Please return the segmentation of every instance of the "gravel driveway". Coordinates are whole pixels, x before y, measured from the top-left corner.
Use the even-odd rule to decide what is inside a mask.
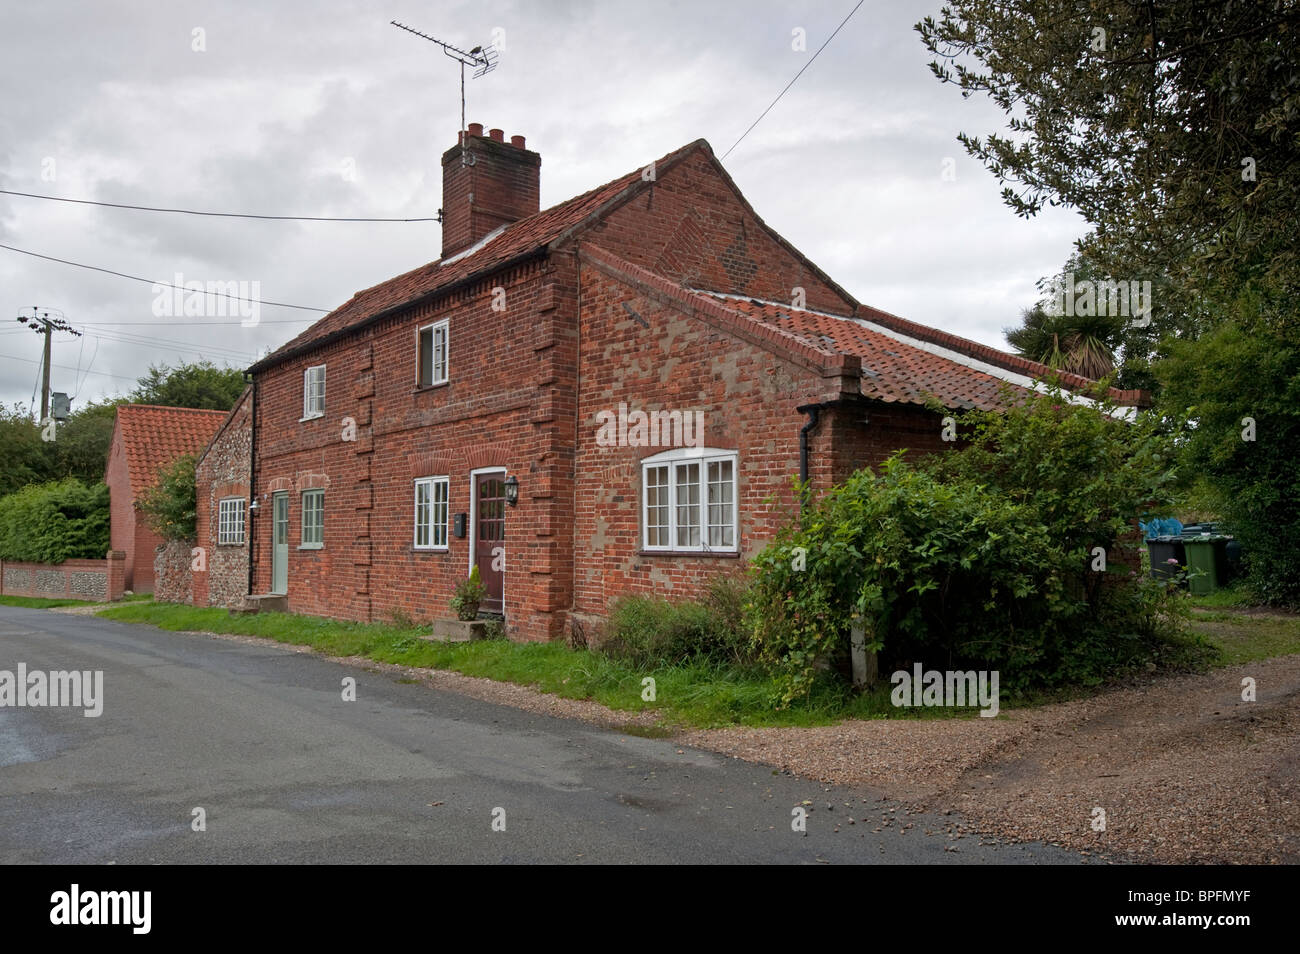
[[[1193,676],[1159,679],[1140,687],[1115,690],[1084,700],[1004,713],[996,719],[855,721],[827,727],[700,730],[684,734],[680,741],[833,783],[870,786],[921,810],[959,813],[968,831],[1017,840],[1036,840],[1139,860],[1190,863],[1300,863],[1300,656],[1294,655]],[[1246,675],[1257,680],[1257,702],[1243,702],[1241,684]],[[1094,831],[1094,811],[1105,811],[1105,831]]]

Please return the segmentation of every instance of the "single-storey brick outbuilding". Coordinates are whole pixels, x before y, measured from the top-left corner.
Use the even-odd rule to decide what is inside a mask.
[[[117,408],[105,472],[105,483],[110,487],[110,532],[112,549],[126,553],[124,586],[126,590],[141,593],[153,593],[155,549],[164,541],[148,527],[137,506],[142,494],[158,482],[160,471],[174,463],[180,456],[200,452],[227,419],[226,411],[131,404],[124,404]]]
[[[454,586],[477,564],[490,593],[484,610],[501,613],[514,638],[554,639],[576,621],[599,621],[613,597],[631,592],[685,598],[762,547],[795,504],[791,480],[802,473],[821,488],[900,449],[943,449],[941,417],[925,407],[931,398],[952,409],[997,407],[1001,382],[1027,387],[1046,367],[861,305],[758,217],[702,139],[577,198],[539,212],[539,154],[475,123],[443,156],[444,192],[442,258],[364,291],[252,367],[247,423],[253,509],[248,519],[252,593],[285,593],[290,610],[357,620],[445,617]],[[1122,405],[1143,402],[1139,392],[1114,392]],[[1081,389],[1092,382],[1066,375],[1066,385]]]

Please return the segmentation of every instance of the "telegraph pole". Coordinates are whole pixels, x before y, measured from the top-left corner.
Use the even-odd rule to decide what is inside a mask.
[[[54,331],[66,331],[74,335],[80,336],[81,332],[74,330],[62,314],[52,318],[48,309],[43,310],[38,306],[32,306],[33,316],[19,314],[15,320],[29,327],[35,332],[44,336],[43,348],[41,414],[38,422],[43,423],[49,419],[50,409],[50,385],[52,350],[52,335]]]
[[[43,348],[42,391],[41,414],[40,420],[43,422],[48,420],[49,414],[50,386],[50,370],[52,346],[52,331],[48,317],[43,322],[44,343]]]

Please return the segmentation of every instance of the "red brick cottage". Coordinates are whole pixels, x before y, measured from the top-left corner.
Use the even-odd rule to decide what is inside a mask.
[[[290,610],[367,621],[400,612],[421,620],[445,615],[453,587],[477,564],[491,594],[483,609],[503,612],[511,636],[541,640],[562,635],[571,622],[602,618],[612,596],[634,592],[683,597],[761,548],[793,505],[791,478],[803,472],[820,488],[901,448],[942,449],[940,418],[922,406],[933,395],[950,408],[995,407],[1002,380],[1028,387],[1045,367],[863,306],[759,219],[702,139],[584,195],[539,212],[539,155],[477,124],[445,154],[442,258],[364,291],[251,368],[251,593],[284,593]],[[199,495],[210,527],[217,518],[211,494]],[[1116,392],[1120,403],[1136,404],[1142,395]]]
[[[163,542],[147,525],[136,506],[141,494],[157,482],[160,470],[170,465],[182,455],[200,451],[227,419],[225,411],[127,404],[117,407],[104,481],[110,487],[110,526],[111,548],[126,553],[124,589],[140,593],[153,593],[155,550]]]

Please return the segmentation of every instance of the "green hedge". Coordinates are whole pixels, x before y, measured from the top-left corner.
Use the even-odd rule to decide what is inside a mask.
[[[72,477],[65,480],[32,485],[0,499],[0,559],[55,564],[76,558],[103,559],[110,546],[110,490],[104,483],[86,484]]]

